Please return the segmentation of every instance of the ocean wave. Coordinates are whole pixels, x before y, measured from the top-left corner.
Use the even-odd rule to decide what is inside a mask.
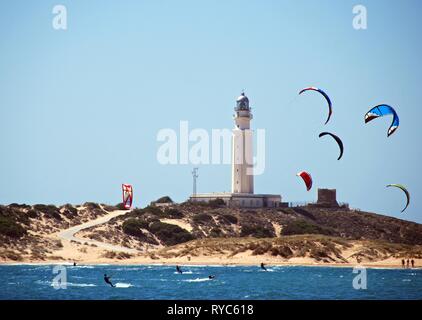
[[[77,283],[67,282],[63,282],[61,283],[57,283],[61,286],[68,287],[94,287],[98,286],[96,284],[88,283]],[[46,285],[53,287],[56,286],[54,285],[56,284],[51,281],[45,281],[40,280],[36,281],[37,284]]]
[[[191,271],[183,271],[182,274],[193,274],[193,272]],[[179,272],[175,271],[174,274],[179,274]]]
[[[74,283],[68,282],[63,284],[64,285],[71,287],[96,287],[97,285],[89,283]],[[50,285],[53,286],[53,284]]]
[[[119,282],[115,284],[115,287],[118,288],[126,288],[133,287],[133,285],[129,283],[121,283]]]
[[[121,268],[117,268],[111,270],[113,271],[135,271],[144,270],[143,268],[135,267],[125,267]]]
[[[266,270],[260,269],[259,272],[274,272],[275,270],[268,268]]]
[[[213,279],[205,278],[195,278],[197,279],[192,279],[182,280],[185,282],[199,282],[210,281]]]

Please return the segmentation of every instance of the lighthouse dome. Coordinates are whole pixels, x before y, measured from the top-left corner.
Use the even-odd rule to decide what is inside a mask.
[[[236,109],[239,110],[249,110],[249,100],[247,96],[246,96],[243,91],[242,94],[237,98],[236,103]]]

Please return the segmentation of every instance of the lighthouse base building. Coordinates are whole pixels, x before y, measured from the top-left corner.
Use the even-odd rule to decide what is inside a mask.
[[[258,208],[267,207],[279,207],[281,202],[281,195],[263,194],[251,194],[229,193],[205,193],[203,194],[192,195],[190,198],[190,201],[197,202],[207,202],[218,199],[222,199],[228,207]]]
[[[254,194],[253,156],[253,132],[250,128],[250,123],[253,117],[249,105],[249,100],[243,92],[238,98],[236,103],[234,119],[235,123],[235,127],[232,131],[232,168],[231,193],[217,193],[195,194],[190,197],[190,201],[197,202],[208,202],[212,200],[220,199],[224,201],[227,206],[232,207],[247,207],[251,208],[272,207],[276,207],[280,206],[281,200],[281,195],[265,194]]]

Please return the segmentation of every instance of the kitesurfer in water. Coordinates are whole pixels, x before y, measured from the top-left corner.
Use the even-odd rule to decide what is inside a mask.
[[[262,270],[267,271],[267,269],[265,267],[264,263],[261,263],[261,269],[264,269]]]
[[[181,269],[177,264],[176,267],[176,271],[180,274],[182,274],[183,273]]]
[[[111,276],[107,276],[107,274],[104,274],[104,281],[112,287],[115,287],[112,283],[110,279],[111,279]]]
[[[214,275],[210,275],[207,277],[211,280],[215,278],[215,276]]]

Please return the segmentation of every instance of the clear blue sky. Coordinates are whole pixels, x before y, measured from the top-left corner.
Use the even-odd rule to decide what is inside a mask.
[[[162,195],[168,195],[177,201],[184,201],[192,191],[191,165],[160,165],[156,159],[158,129],[178,127],[180,120],[188,120],[192,128],[233,128],[232,116],[236,98],[244,87],[254,109],[253,127],[266,129],[266,172],[255,179],[256,193],[280,193],[285,201],[315,201],[317,187],[337,188],[339,201],[349,202],[353,207],[397,217],[422,222],[421,153],[422,125],[422,54],[421,33],[421,1],[99,1],[10,1],[0,2],[0,203],[78,203],[93,201],[115,204],[121,201],[121,182],[133,183],[135,190],[135,205],[143,206]],[[198,192],[225,191],[230,190],[230,165],[202,165],[198,182]],[[385,137],[392,118],[378,119],[365,125],[363,119],[370,107],[380,103],[388,103],[395,107],[400,117],[400,127],[390,138]],[[323,99],[311,93],[295,99],[299,89],[311,85],[323,88],[332,98],[334,111],[330,122],[324,127],[327,109]],[[63,3],[68,9],[68,31],[57,31],[52,28],[52,7]],[[355,31],[352,26],[352,7],[362,3],[368,8],[368,30]],[[320,131],[332,131],[341,136],[345,144],[344,158],[339,162],[337,145],[329,138],[317,138]],[[399,190],[384,188],[389,183],[405,184],[411,192],[411,204],[405,213],[399,213],[406,199]],[[315,188],[309,193],[295,174],[301,170],[312,172]]]

